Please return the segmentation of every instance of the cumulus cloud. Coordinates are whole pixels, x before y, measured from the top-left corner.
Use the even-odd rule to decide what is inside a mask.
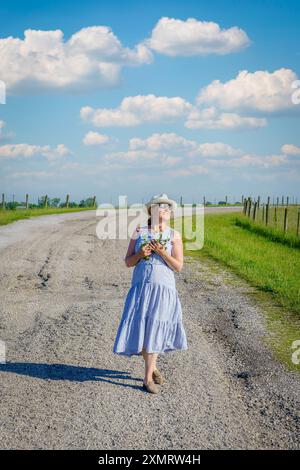
[[[124,47],[109,26],[91,26],[82,29],[75,33],[65,42],[62,30],[38,30],[28,29],[24,31],[24,39],[10,36],[0,39],[0,61],[1,79],[5,82],[8,92],[19,93],[26,91],[34,92],[42,90],[60,89],[72,91],[95,88],[95,89],[115,86],[119,84],[122,67],[127,66],[136,66],[153,62],[152,53],[144,43],[137,44],[133,49]]]
[[[95,127],[107,127],[111,126],[128,127],[139,125],[143,123],[160,122],[172,122],[176,119],[186,116],[193,106],[181,97],[175,97],[155,96],[153,93],[148,95],[141,95],[126,97],[122,100],[120,106],[112,109],[104,108],[94,109],[88,106],[82,107],[80,111],[80,115],[83,120],[88,122],[92,122]]]
[[[64,144],[60,144],[53,148],[48,145],[45,146],[33,145],[25,143],[21,143],[17,144],[8,144],[0,146],[0,159],[12,159],[21,157],[22,158],[30,158],[36,155],[44,156],[50,161],[59,159],[67,155],[71,154],[71,152]]]
[[[154,133],[149,137],[145,139],[133,138],[129,140],[129,149],[135,150],[141,148],[146,148],[150,150],[157,151],[174,149],[180,150],[184,150],[195,149],[197,146],[197,142],[187,139],[175,133]]]
[[[206,174],[210,172],[211,171],[207,168],[201,165],[190,165],[185,167],[167,171],[165,175],[176,178],[179,177],[186,177],[191,176],[195,174]]]
[[[232,157],[239,156],[243,153],[242,150],[221,142],[205,143],[200,143],[194,140],[189,140],[175,133],[155,133],[146,139],[134,138],[130,139],[129,143],[129,147],[131,150],[144,149],[151,151],[161,151],[184,152],[184,155],[192,157],[195,156],[209,157],[222,156],[230,156]]]
[[[46,179],[50,177],[57,177],[57,175],[55,172],[43,171],[17,171],[19,172],[14,172],[9,175],[11,178],[18,179],[25,179],[23,178],[29,179],[33,179],[40,180],[41,178]]]
[[[157,23],[153,30],[150,38],[144,42],[150,48],[161,54],[174,57],[177,56],[190,56],[214,54],[224,55],[242,50],[251,43],[251,42],[245,31],[235,26],[227,29],[221,29],[217,23],[209,21],[200,21],[194,18],[190,18],[183,20],[166,17],[162,17]]]
[[[118,160],[123,161],[127,160],[128,162],[139,161],[142,159],[154,159],[159,157],[160,156],[158,152],[154,152],[146,150],[129,150],[127,151],[123,151],[111,152],[105,155],[104,159],[108,161],[114,160]]]
[[[268,121],[264,118],[241,116],[235,113],[230,113],[220,112],[216,107],[212,106],[204,109],[195,109],[191,111],[185,123],[185,127],[191,129],[221,129],[225,130],[230,129],[255,129],[261,127],[265,127]]]
[[[281,147],[281,151],[285,154],[290,155],[300,155],[300,147],[297,146],[292,144],[286,144]]]
[[[281,68],[273,72],[263,71],[257,71],[253,73],[244,70],[239,72],[236,78],[230,80],[224,83],[219,80],[214,80],[207,86],[201,89],[197,99],[197,105],[214,105],[223,110],[232,110],[247,111],[252,110],[270,113],[290,109],[294,106],[291,99],[292,91],[292,84],[298,77],[292,69]]]
[[[222,160],[212,160],[214,159],[208,161],[208,165],[215,167],[257,167],[267,168],[280,166],[284,164],[289,163],[285,155],[273,155],[259,156],[250,154],[246,154],[239,157],[241,158]]]
[[[86,145],[102,145],[107,143],[110,141],[110,137],[104,134],[101,134],[96,132],[90,131],[85,135],[83,139],[83,143]]]

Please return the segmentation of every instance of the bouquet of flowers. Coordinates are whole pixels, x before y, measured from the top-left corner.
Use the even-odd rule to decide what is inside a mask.
[[[142,235],[142,239],[144,240],[141,246],[144,246],[150,243],[151,239],[155,239],[156,240],[165,247],[166,243],[170,240],[170,237],[168,237],[164,239],[162,237],[162,233],[160,233],[158,237],[155,237],[151,238],[151,236],[149,235]],[[146,256],[142,259],[149,260],[151,255],[147,256]]]

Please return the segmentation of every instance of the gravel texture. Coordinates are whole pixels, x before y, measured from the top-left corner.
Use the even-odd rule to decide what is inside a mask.
[[[86,213],[46,216],[0,228],[0,266],[0,339],[6,343],[6,363],[0,365],[0,449],[191,449],[299,449],[300,421],[300,375],[296,372],[288,371],[278,362],[265,344],[267,334],[263,311],[247,293],[252,289],[245,283],[226,283],[235,276],[219,268],[217,274],[210,261],[197,261],[186,255],[183,271],[175,273],[189,349],[185,351],[173,351],[159,356],[158,366],[166,378],[159,395],[150,394],[142,389],[144,365],[142,356],[124,357],[113,354],[112,349],[126,294],[130,286],[132,268],[127,268],[123,260],[128,246],[128,240],[100,240],[94,230],[99,219],[93,211]]]

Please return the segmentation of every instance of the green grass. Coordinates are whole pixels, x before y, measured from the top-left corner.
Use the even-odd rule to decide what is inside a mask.
[[[57,214],[71,212],[76,212],[90,210],[96,210],[89,207],[62,208],[53,208],[37,208],[31,209],[25,210],[27,209],[5,210],[0,209],[0,225],[6,225],[13,222],[18,220],[25,219],[35,216],[40,216],[44,215]]]
[[[288,244],[291,246],[300,246],[300,224],[299,227],[299,233],[297,236],[297,231],[299,206],[289,206],[287,213],[287,228],[285,233],[284,230],[284,207],[278,207],[276,211],[276,221],[275,218],[275,207],[270,205],[269,214],[268,225],[266,225],[262,218],[262,207],[259,211],[254,222],[253,217],[253,213],[252,209],[250,217],[247,216],[241,217],[241,225],[251,229],[259,234],[263,234],[273,240]]]
[[[236,224],[237,220],[243,217],[233,213],[226,214],[206,214],[204,226],[204,245],[202,249],[193,251],[185,250],[185,254],[201,259],[206,257],[214,260],[224,267],[228,268],[255,288],[255,298],[263,303],[270,330],[273,334],[272,343],[278,356],[292,368],[300,368],[291,363],[291,343],[296,339],[300,339],[300,252],[299,248],[291,247],[279,241],[275,241],[263,234],[250,230]],[[187,224],[191,224],[192,217],[186,217]]]
[[[259,235],[263,236],[271,241],[278,242],[287,245],[291,247],[300,248],[300,237],[290,231],[284,232],[276,227],[266,226],[262,224],[258,224],[252,220],[242,216],[237,217],[235,223],[246,230],[250,231]]]

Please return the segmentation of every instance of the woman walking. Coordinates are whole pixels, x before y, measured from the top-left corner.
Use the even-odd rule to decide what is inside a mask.
[[[182,309],[176,286],[174,272],[180,272],[183,265],[183,246],[180,234],[167,225],[172,211],[177,206],[176,202],[168,198],[166,194],[154,195],[146,205],[149,217],[147,225],[137,227],[129,243],[125,261],[127,267],[134,267],[130,289],[127,294],[122,315],[117,332],[113,348],[113,353],[130,356],[143,354],[145,364],[145,374],[142,387],[150,393],[159,393],[157,384],[163,384],[163,377],[156,364],[159,353],[169,352],[173,350],[188,350],[187,340],[182,318]]]

